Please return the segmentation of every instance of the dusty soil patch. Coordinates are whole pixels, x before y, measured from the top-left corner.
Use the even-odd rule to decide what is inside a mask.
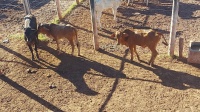
[[[77,56],[77,48],[74,56],[70,55],[71,49],[67,42],[62,42],[61,48],[65,52],[57,56],[56,46],[55,42],[50,39],[46,42],[40,42],[39,53],[41,60],[31,61],[31,55],[23,40],[14,38],[9,38],[10,42],[6,44],[1,42],[0,47],[0,69],[3,76],[0,76],[0,96],[1,106],[0,111],[53,111],[57,112],[61,111],[70,112],[89,112],[104,111],[112,112],[151,111],[200,111],[199,97],[200,91],[200,66],[187,64],[186,58],[180,60],[178,59],[171,60],[167,55],[167,48],[159,42],[158,49],[159,55],[154,63],[158,66],[150,67],[146,64],[150,57],[150,50],[138,47],[139,54],[143,62],[139,63],[135,57],[133,62],[130,61],[130,54],[126,47],[122,46],[115,46],[116,41],[109,38],[111,33],[118,29],[137,27],[137,28],[146,27],[151,27],[156,29],[163,33],[168,40],[169,32],[171,9],[171,2],[161,1],[162,4],[151,4],[147,7],[139,3],[134,3],[130,6],[121,6],[118,10],[117,16],[118,20],[117,22],[113,20],[113,16],[110,10],[106,10],[102,16],[102,23],[103,29],[99,31],[99,38],[101,50],[94,52],[92,42],[92,35],[90,17],[89,4],[87,0],[76,8],[62,23],[69,23],[75,26],[78,30],[78,35],[81,46],[81,52],[82,56]],[[200,13],[199,11],[200,7],[198,1],[182,1],[180,4],[180,9],[178,25],[178,37],[185,37],[184,57],[187,57],[187,48],[190,40],[199,40],[199,25],[200,21],[199,17]],[[4,31],[3,34],[8,36],[9,32]],[[28,68],[32,72],[27,72]],[[52,84],[56,87],[51,88]],[[177,54],[177,48],[175,53]]]

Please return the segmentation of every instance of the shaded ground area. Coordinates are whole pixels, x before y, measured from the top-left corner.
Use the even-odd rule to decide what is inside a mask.
[[[39,49],[40,60],[31,61],[31,54],[27,47],[22,39],[8,37],[10,32],[15,33],[17,29],[12,27],[7,31],[0,31],[9,39],[9,43],[0,43],[0,68],[1,72],[0,79],[0,98],[1,106],[0,111],[29,111],[82,112],[101,112],[103,111],[112,112],[151,111],[191,111],[198,112],[200,109],[200,89],[200,65],[188,64],[186,60],[188,51],[188,45],[191,40],[199,41],[199,14],[199,1],[181,1],[180,6],[179,21],[178,19],[177,37],[184,37],[184,58],[171,60],[167,53],[168,48],[160,42],[157,49],[159,54],[155,61],[156,67],[151,67],[146,64],[150,58],[150,51],[145,48],[137,47],[142,63],[138,62],[135,56],[133,62],[130,61],[130,54],[128,49],[124,46],[116,46],[116,41],[108,38],[115,30],[134,27],[141,28],[146,28],[151,27],[163,33],[169,41],[170,18],[171,12],[171,2],[162,0],[160,4],[150,4],[148,8],[142,3],[135,2],[128,6],[120,6],[117,15],[118,20],[114,22],[111,10],[106,10],[103,14],[101,20],[103,28],[98,32],[99,36],[100,47],[100,51],[93,51],[92,36],[89,6],[89,2],[85,1],[72,11],[72,13],[63,20],[61,24],[68,23],[74,25],[78,30],[78,37],[81,44],[81,56],[77,56],[77,48],[74,55],[70,55],[72,49],[67,42],[61,42],[62,54],[58,55],[55,41],[48,39],[48,41],[40,42]],[[43,8],[48,9],[47,4],[34,9],[33,13],[36,14]],[[48,21],[44,15],[37,15],[41,18],[37,21],[42,22]],[[0,19],[3,24],[8,23],[7,19]],[[174,52],[177,56],[178,49],[177,47]],[[18,14],[12,18],[20,17],[21,14]],[[3,14],[10,17],[8,12]],[[17,10],[10,13],[15,14]],[[23,23],[23,18],[19,20]],[[16,27],[21,27],[18,23]],[[49,88],[53,86],[56,88]]]

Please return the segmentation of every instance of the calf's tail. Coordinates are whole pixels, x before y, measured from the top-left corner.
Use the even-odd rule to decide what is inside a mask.
[[[160,34],[162,37],[164,41],[162,41],[163,44],[167,46],[168,46],[168,44],[163,34],[161,32]]]

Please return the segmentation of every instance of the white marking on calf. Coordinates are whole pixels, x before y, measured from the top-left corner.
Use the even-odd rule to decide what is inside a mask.
[[[25,21],[24,28],[26,28],[30,27],[30,19],[27,19],[32,17],[32,15],[27,15],[23,18],[25,18]]]
[[[30,19],[25,19],[24,29],[25,28],[31,27],[30,26]]]

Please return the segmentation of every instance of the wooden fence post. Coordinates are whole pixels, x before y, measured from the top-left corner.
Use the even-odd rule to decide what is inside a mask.
[[[92,24],[93,36],[93,41],[94,49],[97,50],[99,49],[98,35],[97,30],[96,17],[95,7],[94,0],[90,0],[90,8],[91,16],[92,22],[91,20]]]
[[[184,40],[183,38],[179,38],[179,58],[182,58],[183,56],[183,52]]]
[[[60,0],[56,0],[57,11],[59,19],[61,20],[62,18],[61,10],[60,5]]]
[[[169,46],[168,53],[171,57],[174,56],[175,41],[176,33],[177,20],[178,16],[179,4],[179,0],[173,0],[173,4],[172,13],[171,22],[170,35]]]
[[[23,0],[23,4],[25,12],[26,15],[31,14],[30,6],[29,1],[30,0]]]

